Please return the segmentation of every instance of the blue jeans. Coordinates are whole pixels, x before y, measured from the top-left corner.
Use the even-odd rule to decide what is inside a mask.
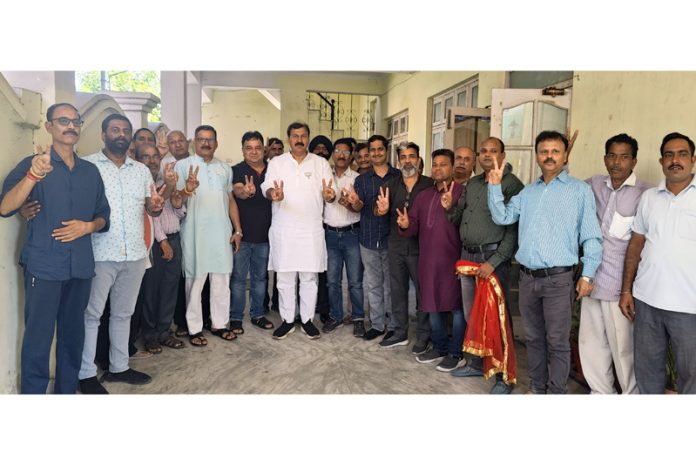
[[[242,321],[244,308],[246,304],[246,280],[248,273],[250,276],[250,318],[255,319],[261,318],[264,314],[264,300],[267,290],[267,269],[269,257],[269,243],[253,243],[242,241],[239,250],[234,255],[234,263],[231,282],[231,298],[230,321]]]
[[[387,249],[369,249],[361,245],[360,246],[361,257],[364,268],[364,280],[366,284],[370,309],[370,315],[371,327],[379,331],[384,331],[386,326],[388,330],[394,330],[394,323],[390,317],[391,307],[391,299],[389,266]]]
[[[433,312],[429,313],[430,324],[431,328],[431,338],[433,342],[434,349],[438,351],[441,355],[449,355],[455,357],[461,358],[463,354],[462,348],[466,327],[466,322],[462,310],[457,310],[450,312]],[[452,337],[449,338],[447,332],[447,313],[451,313],[453,318]]]
[[[364,319],[362,278],[363,272],[363,267],[361,259],[359,241],[359,228],[342,232],[338,232],[330,230],[325,230],[325,236],[328,258],[327,282],[330,306],[330,317],[336,321],[341,321],[343,317],[342,277],[343,265],[345,264],[348,281],[348,287],[352,309],[351,316],[353,321]]]
[[[665,390],[667,351],[668,341],[671,344],[676,363],[677,379],[677,391],[681,394],[696,394],[696,388],[696,322],[696,315],[659,309],[635,298],[634,341],[634,361],[635,375],[639,392],[643,394],[663,394]]]

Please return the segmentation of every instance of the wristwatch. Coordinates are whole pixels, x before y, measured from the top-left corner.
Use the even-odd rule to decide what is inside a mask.
[[[244,237],[243,236],[242,232],[238,231],[236,231],[235,230],[234,235],[239,235],[240,237]]]
[[[586,276],[582,276],[581,279],[585,281],[591,285],[593,285],[594,281],[594,279]]]

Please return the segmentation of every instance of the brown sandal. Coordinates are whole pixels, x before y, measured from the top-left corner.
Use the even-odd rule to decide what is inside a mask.
[[[190,342],[192,346],[200,347],[207,346],[208,343],[206,338],[204,337],[202,332],[200,332],[195,334],[189,335]]]
[[[211,334],[212,334],[221,338],[227,341],[231,341],[237,338],[233,331],[223,328],[219,329],[212,329],[210,330]]]

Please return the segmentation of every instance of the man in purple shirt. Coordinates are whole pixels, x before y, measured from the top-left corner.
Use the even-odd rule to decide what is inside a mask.
[[[625,254],[631,234],[631,227],[641,195],[650,185],[637,179],[633,171],[637,161],[638,144],[635,139],[623,133],[606,140],[604,161],[608,174],[594,176],[586,181],[592,188],[595,197],[597,213],[603,237],[603,249],[602,260],[596,272],[594,289],[589,297],[583,297],[579,335],[579,349],[584,375],[593,393],[610,394],[615,392],[612,362],[623,394],[638,393],[633,364],[633,323],[623,316],[618,305]]]

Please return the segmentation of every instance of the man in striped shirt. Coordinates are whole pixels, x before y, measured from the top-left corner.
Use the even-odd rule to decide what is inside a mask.
[[[519,249],[515,256],[520,265],[519,306],[526,335],[528,368],[530,381],[529,392],[536,394],[552,393],[563,394],[567,392],[567,380],[570,368],[570,349],[571,309],[574,268],[578,261],[579,247],[583,248],[583,272],[575,287],[578,299],[591,294],[595,273],[602,256],[602,236],[596,216],[596,209],[592,191],[586,183],[570,176],[562,169],[567,162],[568,139],[557,131],[543,131],[536,138],[535,147],[537,162],[543,174],[505,204],[501,186],[504,164],[495,163],[488,176],[488,204],[494,223],[501,225],[512,224],[519,220]]]

